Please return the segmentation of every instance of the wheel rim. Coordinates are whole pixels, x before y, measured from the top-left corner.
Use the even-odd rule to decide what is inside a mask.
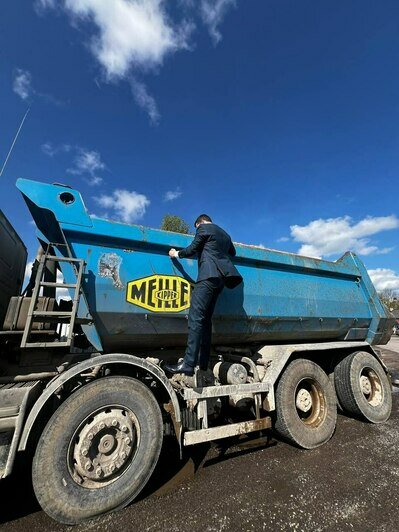
[[[369,404],[374,407],[378,406],[382,404],[384,400],[384,396],[383,387],[380,379],[376,372],[372,368],[366,367],[361,370],[359,375],[359,379],[360,387],[364,397]]]
[[[321,425],[325,419],[327,408],[326,398],[320,383],[311,378],[305,378],[300,381],[295,390],[295,405],[298,416],[304,424],[310,427],[315,428]]]
[[[138,420],[132,411],[122,406],[115,405],[104,407],[94,412],[81,423],[71,439],[68,450],[68,467],[72,477],[80,486],[92,489],[101,488],[115,481],[126,471],[133,461],[139,444],[140,432]]]

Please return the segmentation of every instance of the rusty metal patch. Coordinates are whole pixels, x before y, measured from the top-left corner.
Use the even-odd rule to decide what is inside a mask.
[[[112,279],[114,287],[121,290],[124,286],[120,278],[119,272],[122,261],[121,257],[115,253],[105,253],[100,256],[98,266],[98,270],[99,276],[104,278],[108,277]]]

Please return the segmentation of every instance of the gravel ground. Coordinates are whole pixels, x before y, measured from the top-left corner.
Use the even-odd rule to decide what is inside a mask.
[[[329,443],[315,450],[303,451],[269,437],[223,442],[219,445],[197,447],[171,480],[170,464],[177,463],[175,448],[165,448],[161,463],[144,497],[124,510],[76,527],[65,527],[54,522],[38,508],[33,496],[27,470],[0,484],[2,529],[9,531],[109,531],[113,530],[152,531],[220,531],[224,530],[335,531],[381,531],[392,532],[399,529],[399,388],[395,387],[392,418],[384,425],[371,425],[339,415],[336,433]],[[399,337],[395,337],[383,350],[384,359],[391,370],[399,371]]]

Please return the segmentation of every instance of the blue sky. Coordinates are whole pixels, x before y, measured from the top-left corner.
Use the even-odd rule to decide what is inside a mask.
[[[21,135],[0,182],[0,205],[34,255],[36,244],[27,209],[14,185],[17,177],[67,183],[81,191],[92,214],[158,227],[164,213],[178,214],[191,223],[200,212],[207,212],[232,234],[233,240],[336,260],[348,248],[357,252],[371,272],[378,288],[399,289],[399,4],[396,0],[330,1],[302,0],[58,0],[2,2],[0,22],[0,157],[3,162],[16,128],[29,104],[31,109]]]

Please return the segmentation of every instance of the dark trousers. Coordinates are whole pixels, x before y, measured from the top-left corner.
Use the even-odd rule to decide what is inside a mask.
[[[210,354],[212,330],[212,317],[218,297],[224,286],[224,282],[222,278],[210,278],[196,283],[192,296],[188,319],[188,341],[184,359],[185,363],[192,367],[200,365],[201,369],[206,369]]]

